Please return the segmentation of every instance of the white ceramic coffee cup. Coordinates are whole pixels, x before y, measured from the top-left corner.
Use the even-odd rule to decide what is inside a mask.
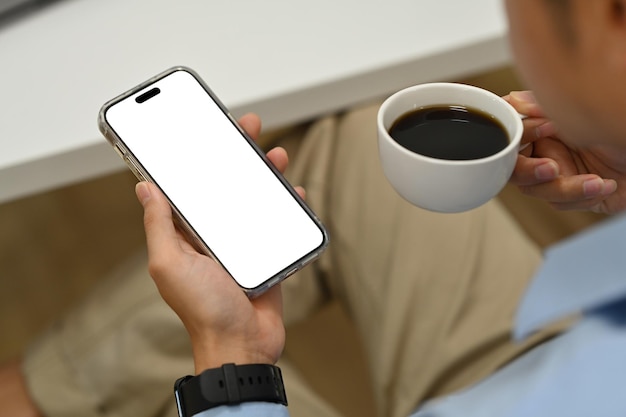
[[[390,96],[379,109],[377,122],[380,158],[385,175],[398,193],[412,204],[433,211],[450,213],[469,210],[484,204],[499,193],[509,180],[515,165],[523,129],[521,118],[514,108],[499,96],[486,90],[472,86],[454,83],[428,83],[407,88]],[[469,107],[480,110],[493,116],[504,126],[508,134],[510,142],[506,148],[495,154],[485,158],[459,161],[432,158],[415,153],[398,144],[388,133],[393,123],[404,114],[420,108],[438,105],[452,105]]]

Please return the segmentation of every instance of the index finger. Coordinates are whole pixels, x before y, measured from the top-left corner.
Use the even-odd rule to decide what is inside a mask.
[[[238,121],[239,125],[247,132],[250,137],[256,141],[260,135],[261,129],[261,121],[259,117],[255,114],[251,113],[247,113],[241,117]]]
[[[528,117],[539,118],[545,118],[543,111],[535,99],[534,94],[530,91],[513,91],[502,98],[513,106],[517,112]]]

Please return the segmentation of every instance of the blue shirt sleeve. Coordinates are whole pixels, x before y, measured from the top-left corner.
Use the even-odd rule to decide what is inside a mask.
[[[265,402],[250,402],[232,406],[224,406],[218,407],[196,414],[196,417],[289,417],[288,408],[280,404]]]
[[[592,314],[586,317],[570,331],[532,350],[482,382],[464,391],[426,404],[415,413],[413,417],[507,417],[552,416],[585,417],[592,416],[615,417],[626,417],[626,398],[623,387],[626,368],[626,301],[598,314]]]

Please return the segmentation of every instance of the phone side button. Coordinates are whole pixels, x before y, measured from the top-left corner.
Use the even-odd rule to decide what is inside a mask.
[[[116,152],[122,159],[126,159],[123,151],[118,144],[114,144],[113,147]]]
[[[290,276],[296,272],[300,268],[297,266],[295,267],[294,267],[290,270],[285,273],[284,277],[286,278]]]
[[[128,157],[124,157],[124,159],[127,164],[136,177],[141,181],[146,181],[146,179],[134,162],[129,158]]]

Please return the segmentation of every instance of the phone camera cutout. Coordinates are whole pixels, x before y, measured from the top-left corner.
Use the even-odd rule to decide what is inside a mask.
[[[159,94],[161,91],[160,89],[156,87],[136,97],[135,100],[137,103],[141,104]]]

